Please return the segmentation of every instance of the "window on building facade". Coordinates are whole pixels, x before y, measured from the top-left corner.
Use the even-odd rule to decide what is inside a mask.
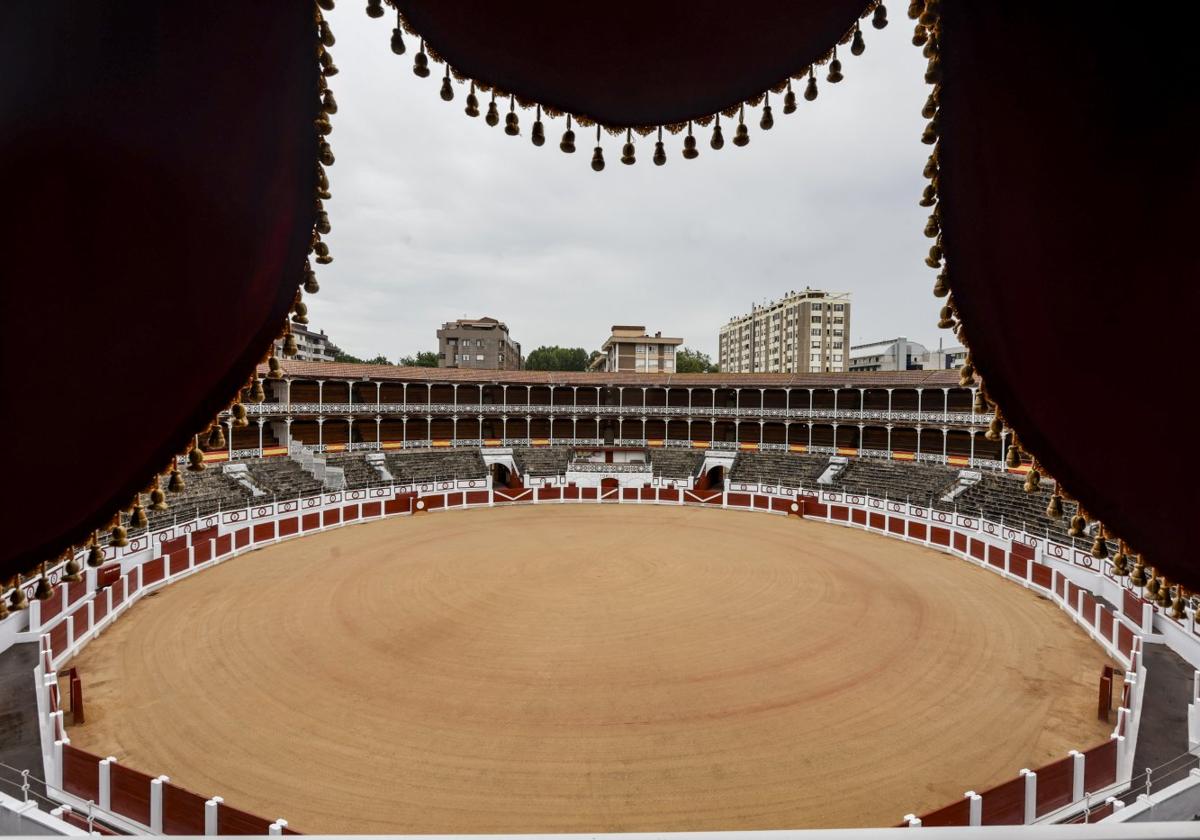
[[[484,361],[485,357],[484,354],[477,354],[475,358],[476,358],[476,361]]]
[[[842,304],[835,304],[834,306],[834,310],[837,311],[843,311],[844,309],[844,305]]]
[[[821,330],[818,326],[818,328],[811,328],[811,336],[821,336]]]

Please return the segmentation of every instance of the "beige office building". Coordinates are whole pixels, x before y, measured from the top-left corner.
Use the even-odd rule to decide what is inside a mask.
[[[461,368],[495,370],[520,370],[523,362],[520,344],[510,338],[507,324],[490,317],[483,317],[478,319],[462,319],[445,323],[436,332],[439,347],[438,366],[445,368]]]
[[[657,332],[652,336],[647,334],[644,325],[612,325],[610,337],[600,347],[601,353],[591,365],[591,369],[611,372],[674,373],[676,350],[683,342],[682,338],[662,336],[661,332]]]
[[[849,366],[851,302],[849,293],[805,289],[799,292],[791,292],[779,300],[753,307],[750,313],[733,318],[720,330],[719,361],[721,371],[732,373],[776,373],[846,372]]]

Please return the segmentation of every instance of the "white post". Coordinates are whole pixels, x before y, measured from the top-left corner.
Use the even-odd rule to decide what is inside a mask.
[[[100,760],[98,770],[98,805],[101,810],[107,811],[111,811],[111,765],[117,761],[114,757],[110,756]]]
[[[1069,754],[1073,761],[1072,790],[1072,803],[1081,801],[1085,795],[1084,783],[1085,775],[1086,755],[1076,750],[1072,750]]]
[[[1127,748],[1125,735],[1116,736],[1117,741],[1116,774],[1117,778],[1121,779],[1123,771],[1127,764],[1132,762],[1127,762],[1126,752]]]
[[[1025,780],[1024,797],[1024,823],[1027,825],[1032,824],[1036,819],[1037,773],[1023,768],[1021,772]]]
[[[1143,605],[1141,627],[1142,633],[1147,634],[1153,633],[1153,616],[1154,614],[1153,605],[1146,601]]]
[[[160,776],[150,781],[150,829],[153,834],[163,834],[163,783],[170,780],[168,776]]]
[[[50,775],[50,784],[55,788],[61,790],[63,786],[63,751],[64,741],[55,739],[53,743],[53,764]]]
[[[219,806],[223,801],[222,797],[217,796],[210,799],[205,802],[204,816],[205,836],[214,836],[218,835],[218,818]]]
[[[910,828],[921,827],[922,823],[920,819],[913,814],[905,815],[904,820]]]
[[[967,791],[964,795],[969,801],[969,826],[978,826],[982,825],[982,796],[972,791]]]
[[[269,826],[268,833],[270,835],[277,836],[282,835],[284,829],[288,824],[287,820],[280,818],[275,821],[275,823]]]

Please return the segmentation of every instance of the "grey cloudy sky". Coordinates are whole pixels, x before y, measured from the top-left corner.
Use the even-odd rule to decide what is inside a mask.
[[[506,321],[526,353],[543,343],[598,348],[613,323],[640,323],[716,356],[718,329],[732,316],[749,310],[751,304],[809,286],[853,293],[853,343],[901,335],[936,346],[933,274],[921,261],[929,245],[922,235],[926,211],[917,206],[928,147],[921,144],[924,62],[900,15],[882,32],[865,26],[866,54],[843,57],[845,80],[834,86],[821,81],[819,98],[786,117],[774,96],[775,128],[758,130],[758,111],[747,115],[752,141],[744,148],[733,147],[731,124],[720,153],[708,148],[708,129],[701,130],[699,159],[684,161],[679,137],[667,137],[668,164],[658,168],[650,162],[654,138],[640,140],[636,166],[619,164],[621,140],[605,136],[606,171],[594,174],[589,165],[594,136],[580,130],[577,153],[567,156],[556,148],[564,121],[547,121],[547,144],[539,149],[528,140],[533,112],[522,112],[522,136],[514,138],[464,114],[465,88],[449,104],[439,99],[440,65],[424,80],[411,73],[413,47],[400,58],[389,51],[392,16],[371,21],[357,4],[341,3],[329,18],[337,40],[332,52],[340,72],[330,80],[340,108],[334,118],[330,248],[336,261],[318,269],[322,291],[309,299],[311,323],[353,355],[396,357],[436,347],[435,330],[446,319],[489,315]]]

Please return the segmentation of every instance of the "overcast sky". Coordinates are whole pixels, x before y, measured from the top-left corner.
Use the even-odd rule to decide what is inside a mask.
[[[881,32],[865,26],[866,54],[843,57],[845,80],[834,86],[821,81],[820,97],[786,117],[774,96],[775,128],[759,131],[757,109],[750,117],[751,143],[742,149],[732,145],[733,126],[727,126],[725,149],[713,152],[702,128],[699,159],[683,160],[680,137],[667,137],[668,164],[652,165],[653,137],[640,140],[636,166],[619,164],[621,140],[604,135],[606,170],[594,174],[589,165],[594,137],[580,130],[577,153],[567,156],[556,148],[564,121],[547,120],[547,144],[539,149],[528,141],[533,112],[521,112],[522,136],[514,138],[463,113],[466,90],[458,86],[453,103],[439,99],[440,66],[425,80],[411,73],[413,45],[399,58],[388,48],[394,17],[370,20],[359,4],[341,3],[329,17],[337,42],[332,52],[340,72],[330,80],[340,109],[333,119],[329,245],[336,261],[318,269],[322,292],[309,298],[311,324],[352,355],[397,357],[436,347],[435,329],[447,319],[488,315],[506,322],[526,353],[543,344],[598,348],[613,323],[640,324],[716,356],[719,327],[757,303],[809,286],[853,293],[852,339],[855,344],[901,335],[935,347],[938,336],[932,272],[922,264],[929,242],[921,235],[927,212],[917,205],[928,147],[921,143],[924,62],[901,17]]]

